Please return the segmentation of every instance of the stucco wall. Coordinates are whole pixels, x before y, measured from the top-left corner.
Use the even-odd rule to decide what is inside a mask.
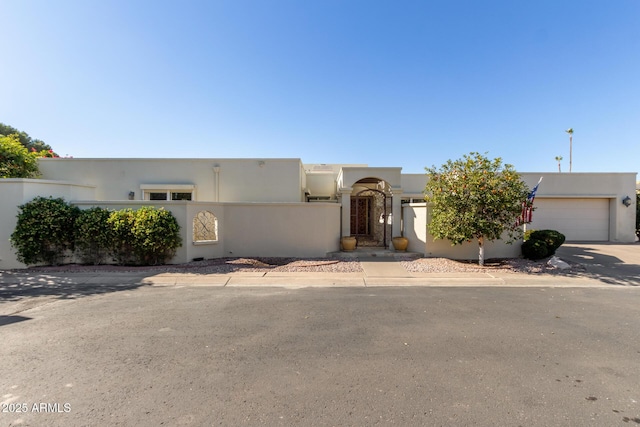
[[[406,251],[418,253],[425,255],[426,251],[426,247],[427,214],[426,203],[402,204],[402,217],[404,230],[402,235],[407,238],[409,243]]]
[[[146,184],[161,184],[196,185],[196,201],[265,202],[299,202],[304,200],[301,187],[303,170],[300,159],[95,159],[43,158],[38,161],[44,179],[69,181],[96,186],[95,196],[97,200],[127,200],[129,192],[134,191],[136,201],[143,198],[140,186]],[[216,174],[214,167],[218,168]]]
[[[377,178],[388,183],[395,188],[400,188],[401,184],[401,167],[343,167],[337,178],[338,185],[338,189],[346,188],[350,188],[358,181],[364,178]]]
[[[427,176],[425,172],[425,174],[402,174],[401,178],[401,182],[403,190],[403,196],[414,198],[424,198],[424,191],[426,184],[427,180]]]
[[[333,203],[276,203],[272,204],[254,203],[225,204],[224,246],[225,256],[269,256],[292,257],[324,257],[326,253],[338,250],[340,234],[340,205]]]

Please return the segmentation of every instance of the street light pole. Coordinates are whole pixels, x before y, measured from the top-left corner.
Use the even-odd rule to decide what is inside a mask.
[[[570,128],[565,131],[566,132],[569,134],[570,140],[570,151],[569,168],[569,172],[572,172],[572,142],[573,128]]]

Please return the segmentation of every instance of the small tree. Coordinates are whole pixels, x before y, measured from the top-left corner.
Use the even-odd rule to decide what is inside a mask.
[[[528,188],[511,164],[503,164],[500,158],[490,160],[475,151],[454,162],[450,160],[439,168],[434,167],[426,168],[429,178],[425,189],[426,199],[431,205],[431,218],[429,224],[429,232],[437,239],[449,239],[454,246],[477,238],[479,249],[479,264],[484,266],[484,240],[492,241],[501,238],[506,232],[509,238],[507,244],[522,236],[522,228],[516,225],[516,220],[522,211],[522,204],[528,194]]]

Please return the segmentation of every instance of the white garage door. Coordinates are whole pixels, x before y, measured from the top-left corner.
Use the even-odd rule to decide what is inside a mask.
[[[536,209],[533,214],[533,222],[526,227],[532,229],[553,229],[563,233],[568,241],[609,241],[609,199],[550,199],[538,198],[533,202]]]

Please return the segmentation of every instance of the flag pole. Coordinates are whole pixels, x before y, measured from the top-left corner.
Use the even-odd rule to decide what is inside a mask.
[[[526,201],[523,204],[522,220],[523,224],[523,233],[526,233],[527,229],[527,223],[532,221],[532,217],[533,203],[539,186],[543,179],[543,176],[541,176],[537,184],[533,188],[529,194]]]

